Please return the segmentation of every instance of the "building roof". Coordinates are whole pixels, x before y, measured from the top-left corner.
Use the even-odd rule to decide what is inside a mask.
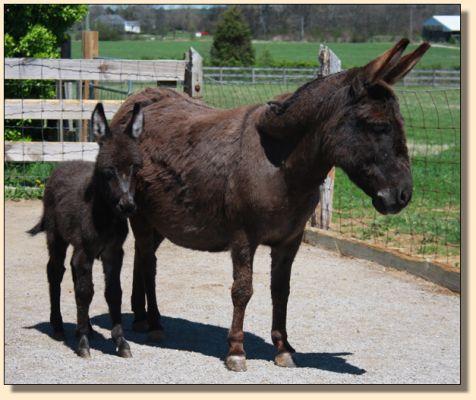
[[[105,15],[101,15],[97,17],[97,20],[103,23],[112,24],[112,25],[116,24],[119,25],[123,25],[125,21],[120,15],[114,14],[107,14]]]
[[[460,15],[435,15],[424,22],[423,26],[441,26],[444,32],[451,32],[460,31]]]

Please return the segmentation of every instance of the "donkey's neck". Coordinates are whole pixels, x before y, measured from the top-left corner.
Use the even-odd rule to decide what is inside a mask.
[[[114,206],[108,200],[107,193],[104,192],[105,186],[101,181],[99,174],[95,171],[86,191],[86,199],[90,202],[92,215],[95,227],[98,232],[102,232],[107,230],[114,226],[120,218],[113,209]]]
[[[330,119],[338,107],[343,87],[347,85],[348,72],[344,72],[325,77],[321,77],[313,80],[303,85],[290,95],[286,97],[281,101],[271,102],[269,106],[262,114],[259,119],[258,124],[259,129],[263,132],[277,138],[296,138],[296,136],[305,135],[309,133],[313,133],[322,126]]]
[[[287,179],[293,186],[306,187],[315,187],[321,183],[334,164],[334,158],[326,147],[326,139],[339,119],[340,112],[346,99],[348,77],[347,73],[340,73],[324,78],[319,78],[306,84],[298,89],[283,101],[281,113],[276,113],[271,109],[263,113],[259,122],[259,128],[264,135],[268,135],[288,146],[291,150],[288,157],[283,161],[282,168],[286,175]]]

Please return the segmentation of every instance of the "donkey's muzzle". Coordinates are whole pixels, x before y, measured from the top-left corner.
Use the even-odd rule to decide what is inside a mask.
[[[383,214],[395,214],[401,211],[408,204],[410,200],[412,195],[412,191],[408,189],[402,188],[397,188],[393,189],[385,189],[378,191],[376,195],[373,198],[372,202],[377,211]]]
[[[121,198],[116,207],[118,212],[124,217],[127,218],[131,216],[136,212],[137,208],[137,207],[135,203],[132,199],[125,198]]]

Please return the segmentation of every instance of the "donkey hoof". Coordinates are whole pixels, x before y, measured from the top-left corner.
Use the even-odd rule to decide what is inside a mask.
[[[65,336],[64,331],[54,331],[51,336],[52,336],[53,339],[57,341],[63,341],[65,340]]]
[[[147,336],[149,341],[158,342],[163,341],[165,338],[165,334],[163,330],[151,330],[153,331],[149,331]]]
[[[132,358],[132,354],[130,349],[128,346],[127,348],[123,347],[118,349],[118,355],[123,358]]]
[[[283,352],[276,355],[275,359],[275,363],[277,366],[291,368],[297,367],[292,357],[291,353],[287,352]]]
[[[91,358],[90,351],[90,349],[88,348],[79,348],[77,351],[78,356],[81,356],[79,357],[87,359]]]
[[[230,355],[226,357],[226,359],[225,364],[228,369],[235,372],[243,372],[247,370],[246,361],[246,360],[245,356],[241,355]]]
[[[136,332],[144,333],[148,331],[148,327],[149,327],[147,320],[142,320],[138,321],[134,321],[132,325],[132,330]]]
[[[130,358],[133,356],[132,355],[129,344],[128,343],[122,336],[118,341],[116,350],[119,356],[125,358]]]

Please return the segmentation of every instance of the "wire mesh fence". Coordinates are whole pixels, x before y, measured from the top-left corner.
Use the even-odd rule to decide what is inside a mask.
[[[381,216],[374,209],[369,198],[349,180],[343,171],[336,170],[331,230],[345,237],[349,237],[456,267],[460,264],[460,205],[461,181],[460,90],[456,88],[409,87],[397,86],[397,92],[406,128],[414,182],[413,198],[409,206],[398,215]],[[276,81],[271,84],[258,78],[243,81],[220,79],[216,75],[204,73],[203,101],[214,107],[227,108],[265,102],[281,94],[292,92],[309,79],[309,70],[299,76]],[[6,114],[5,127],[5,139],[18,142],[73,141],[79,140],[82,120],[22,119],[9,119]],[[5,162],[5,182],[6,196],[25,197],[41,197],[45,180],[54,167],[55,163]],[[28,90],[31,94],[31,84],[36,88],[35,98],[79,97],[85,83],[63,81],[60,88],[57,81],[25,81],[7,80],[5,84],[5,92],[16,93],[16,99]],[[89,92],[94,101],[122,101],[131,93],[146,87],[157,85],[157,80],[134,82],[126,80],[110,82],[92,82]],[[176,81],[177,90],[183,91],[183,81]]]
[[[343,236],[361,240],[390,249],[459,268],[460,258],[460,207],[461,179],[460,92],[459,88],[444,88],[414,87],[410,89],[401,85],[396,89],[405,123],[409,153],[411,158],[414,189],[411,204],[398,215],[382,216],[375,211],[369,198],[351,182],[342,170],[336,170],[331,230]],[[217,80],[215,76],[210,79],[205,75],[204,99],[208,104],[218,107],[233,107],[267,101],[280,94],[293,91],[306,81],[293,80],[272,84],[244,82],[240,84]]]

